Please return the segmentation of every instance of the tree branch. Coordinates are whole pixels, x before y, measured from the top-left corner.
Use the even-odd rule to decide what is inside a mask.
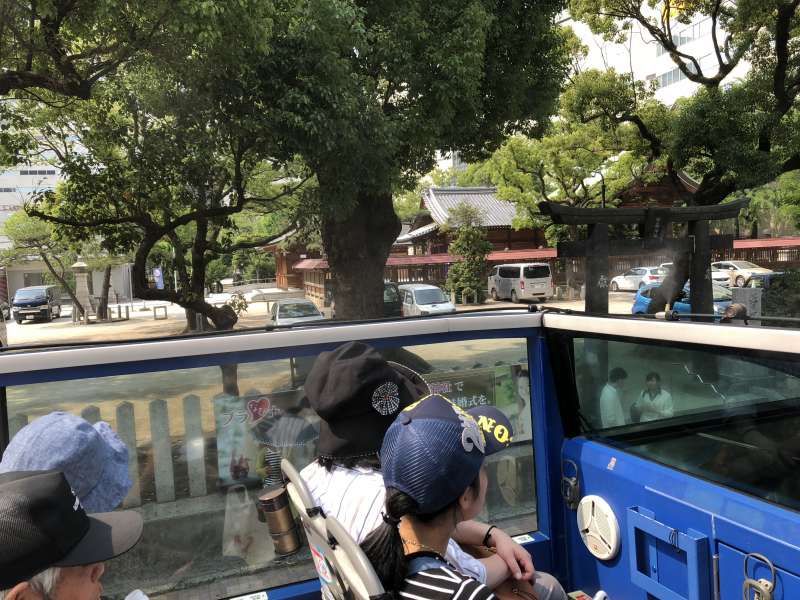
[[[280,233],[273,235],[252,240],[242,241],[227,245],[221,245],[217,243],[211,242],[206,245],[207,250],[215,254],[228,254],[238,250],[249,249],[265,246],[271,243],[294,230],[298,227],[296,222],[283,229]]]

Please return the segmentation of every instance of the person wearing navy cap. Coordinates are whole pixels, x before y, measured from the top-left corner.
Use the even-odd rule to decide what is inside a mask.
[[[382,525],[372,532],[361,545],[385,588],[396,597],[417,600],[493,600],[495,596],[489,587],[463,574],[445,556],[448,542],[460,524],[476,517],[484,506],[488,482],[483,463],[486,456],[500,451],[510,444],[513,433],[509,420],[502,412],[492,406],[482,406],[465,411],[441,395],[430,395],[403,410],[386,432],[380,453],[386,493]],[[542,573],[530,573],[534,577],[532,595],[537,600],[566,600],[566,593],[552,576]],[[486,533],[484,545],[490,546],[492,527]]]

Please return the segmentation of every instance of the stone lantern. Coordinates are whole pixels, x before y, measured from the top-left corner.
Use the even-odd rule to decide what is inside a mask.
[[[88,279],[90,275],[88,265],[79,258],[70,268],[75,275],[75,296],[84,308],[84,322],[88,324],[88,315],[92,312],[92,308],[89,290],[89,283]],[[73,306],[73,321],[77,320],[77,312]]]

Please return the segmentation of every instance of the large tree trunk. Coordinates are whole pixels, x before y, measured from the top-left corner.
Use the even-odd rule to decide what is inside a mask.
[[[385,264],[391,248],[401,229],[401,224],[394,211],[391,190],[377,193],[358,192],[355,208],[345,214],[328,214],[322,218],[322,239],[335,284],[336,315],[338,319],[352,319],[377,318],[383,316],[383,285]],[[325,188],[320,187],[324,198]]]
[[[109,312],[108,310],[112,265],[107,265],[104,270],[101,292],[100,300],[98,308],[98,318],[102,320],[109,320]]]

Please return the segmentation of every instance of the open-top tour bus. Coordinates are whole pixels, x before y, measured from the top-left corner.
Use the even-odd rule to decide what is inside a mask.
[[[339,324],[122,343],[8,351],[0,355],[0,443],[3,447],[25,423],[56,409],[111,423],[131,450],[129,470],[134,486],[124,504],[141,511],[145,520],[144,538],[133,551],[107,564],[104,595],[118,599],[139,587],[152,598],[223,598],[241,596],[274,600],[319,597],[320,585],[307,546],[288,556],[277,555],[265,523],[259,522],[254,499],[276,462],[264,457],[287,459],[299,470],[316,456],[317,417],[304,401],[303,381],[316,354],[348,340],[364,340],[423,374],[433,388],[464,407],[492,403],[508,414],[517,432],[512,447],[489,461],[490,487],[484,519],[507,530],[532,553],[537,568],[554,573],[568,591],[606,592],[611,600],[739,600],[745,598],[797,600],[800,590],[800,331],[516,311],[504,311],[408,320]],[[604,428],[599,401],[609,370],[621,366],[629,375],[621,393],[624,423]],[[672,415],[635,415],[631,408],[654,371],[673,402]]]

